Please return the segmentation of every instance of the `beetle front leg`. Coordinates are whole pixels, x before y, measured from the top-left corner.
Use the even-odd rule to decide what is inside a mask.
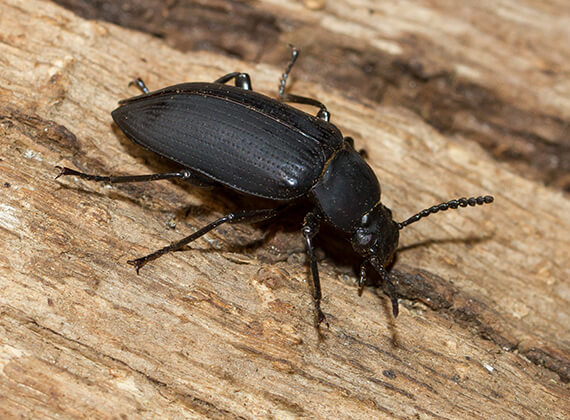
[[[366,282],[367,277],[366,268],[367,261],[365,259],[360,266],[360,272],[358,288],[358,295],[361,296],[363,291],[364,286]]]
[[[315,326],[318,330],[319,325],[324,321],[328,328],[329,326],[325,316],[320,307],[321,297],[321,289],[317,262],[313,247],[312,240],[314,236],[318,233],[320,222],[320,217],[315,211],[311,212],[305,217],[302,231],[306,242],[307,250],[311,267],[312,277],[311,291],[313,296],[315,316]]]
[[[388,294],[391,300],[393,316],[397,317],[399,312],[398,295],[395,287],[389,274],[384,268],[376,256],[373,256],[368,260],[372,266],[373,266],[383,279],[388,290]]]

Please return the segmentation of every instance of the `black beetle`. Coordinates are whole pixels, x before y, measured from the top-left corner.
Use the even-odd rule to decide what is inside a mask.
[[[372,265],[385,281],[395,317],[398,313],[398,302],[394,286],[385,268],[393,258],[402,228],[431,214],[453,208],[479,205],[493,202],[491,195],[453,200],[425,209],[401,223],[394,221],[390,210],[381,203],[379,182],[371,168],[355,150],[352,138],[344,137],[336,126],[329,122],[330,115],[323,103],[314,99],[285,93],[286,81],[299,52],[293,47],[291,60],[282,76],[277,100],[253,91],[249,74],[237,72],[230,73],[211,83],[185,83],[150,92],[140,78],[135,81],[144,94],[120,102],[120,106],[112,112],[112,118],[130,140],[188,168],[179,172],[134,176],[104,176],[92,175],[61,167],[59,175],[75,175],[88,180],[113,183],[147,181],[176,178],[202,185],[220,184],[246,194],[282,202],[275,208],[230,213],[183,239],[148,255],[128,262],[138,270],[146,263],[166,253],[180,249],[223,223],[257,222],[274,217],[296,200],[305,197],[310,198],[316,207],[305,216],[302,230],[310,260],[316,326],[326,319],[320,308],[321,292],[317,263],[312,242],[322,220],[349,235],[354,250],[365,258],[360,268],[360,291],[366,279],[366,264]],[[312,105],[320,109],[315,117],[288,105],[283,102]],[[225,83],[235,81],[235,87]]]

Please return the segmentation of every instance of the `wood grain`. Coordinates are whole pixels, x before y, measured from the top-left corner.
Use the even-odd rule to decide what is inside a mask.
[[[214,231],[187,251],[165,256],[137,273],[124,262],[182,237],[228,211],[254,204],[226,190],[205,191],[170,182],[105,187],[70,178],[54,180],[59,164],[91,172],[122,174],[158,172],[169,165],[134,146],[112,125],[110,114],[118,100],[137,93],[126,84],[138,75],[153,89],[185,80],[211,80],[231,70],[248,70],[257,90],[273,95],[288,53],[283,47],[279,65],[238,61],[216,52],[182,53],[156,38],[99,21],[87,21],[49,2],[2,0],[0,23],[0,244],[0,418],[53,418],[564,418],[568,412],[569,324],[569,199],[563,193],[520,175],[465,138],[439,131],[402,105],[377,105],[369,98],[353,97],[345,90],[297,79],[291,90],[324,101],[342,132],[355,137],[382,183],[384,200],[399,221],[424,207],[458,196],[491,192],[497,199],[491,206],[436,215],[402,232],[401,249],[393,269],[401,297],[401,316],[392,320],[388,299],[373,287],[358,297],[347,249],[335,244],[335,234],[324,232],[320,265],[324,296],[323,307],[331,324],[320,341],[313,327],[303,245],[292,213],[273,226],[232,226]],[[534,96],[523,91],[544,64],[542,50],[525,47],[524,51],[504,47],[499,61],[483,54],[478,61],[478,84],[500,94],[504,102],[520,108],[540,106],[566,119],[570,113],[567,79],[553,85],[545,78]],[[460,57],[462,49],[451,41],[463,31],[463,39],[477,40],[465,9],[459,9],[451,23],[436,13],[427,17],[432,1],[412,13],[402,5],[373,14],[373,25],[342,1],[329,4],[321,11],[302,10],[316,25],[342,34],[341,15],[363,39],[380,28],[398,40],[397,21],[405,31],[447,35],[448,57]],[[503,21],[517,30],[505,45],[545,41],[537,32],[526,34],[525,25],[552,20],[545,38],[558,23],[557,2],[504,2],[488,21],[489,31],[499,32]],[[549,63],[566,63],[557,75],[568,73],[569,49],[561,45]],[[302,3],[280,2],[280,16],[297,16]],[[433,23],[427,30],[417,23],[423,18]],[[508,78],[493,69],[509,66]],[[374,49],[390,48],[377,39]],[[258,6],[268,14],[270,1]]]
[[[177,1],[147,0],[55,0],[86,18],[104,20],[159,36],[182,52],[206,50],[239,57],[244,60],[281,66],[289,42],[303,48],[303,58],[296,67],[296,76],[322,85],[332,87],[352,98],[364,98],[383,105],[402,106],[413,111],[443,134],[477,142],[496,159],[508,163],[511,168],[524,177],[570,192],[569,71],[568,67],[570,28],[567,23],[570,15],[570,4],[564,0],[541,2],[534,0],[466,3],[458,7],[458,2],[446,0],[371,1],[367,0],[331,1],[318,11],[306,10],[299,0],[266,0],[254,2],[235,0],[191,0]]]

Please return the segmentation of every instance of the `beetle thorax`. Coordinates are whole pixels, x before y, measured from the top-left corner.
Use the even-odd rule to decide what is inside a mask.
[[[363,216],[371,211],[380,199],[380,188],[377,178],[370,167],[355,150],[346,144],[343,149],[339,150],[327,164],[322,175],[312,189],[312,194],[323,215],[329,223],[335,227],[348,233],[352,233],[354,227],[359,225]]]

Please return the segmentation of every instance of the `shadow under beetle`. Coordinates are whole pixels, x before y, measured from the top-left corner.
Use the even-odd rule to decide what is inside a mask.
[[[221,184],[243,193],[281,202],[275,208],[235,212],[218,219],[189,236],[141,258],[129,261],[138,271],[142,266],[166,253],[180,249],[223,223],[257,222],[273,218],[299,198],[308,197],[315,206],[305,217],[302,229],[312,272],[312,289],[316,327],[327,320],[320,308],[321,292],[317,263],[313,247],[313,239],[323,221],[348,234],[354,250],[364,258],[360,268],[360,292],[365,282],[367,264],[371,265],[385,281],[395,317],[398,313],[398,303],[395,288],[385,268],[394,256],[399,241],[399,230],[431,214],[444,210],[491,203],[494,197],[482,196],[453,200],[430,207],[399,223],[393,220],[391,211],[380,202],[380,184],[373,171],[354,148],[353,138],[343,136],[338,128],[329,122],[330,116],[325,105],[314,99],[285,93],[286,83],[299,51],[293,47],[291,59],[280,81],[278,98],[274,99],[253,91],[249,74],[234,71],[210,83],[185,83],[150,92],[140,78],[134,81],[144,94],[118,102],[120,106],[111,113],[114,121],[130,140],[187,168],[179,172],[133,176],[106,176],[92,175],[61,167],[59,175],[74,175],[87,180],[112,183],[149,181],[176,178],[199,185]],[[310,105],[320,108],[315,117],[290,106],[285,102]],[[236,86],[225,84],[233,80]]]

